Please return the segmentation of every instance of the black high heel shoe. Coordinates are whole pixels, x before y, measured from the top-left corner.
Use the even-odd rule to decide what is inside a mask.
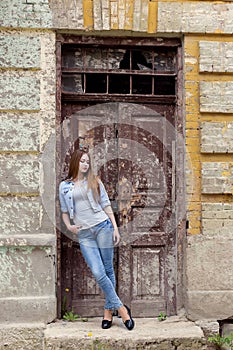
[[[102,328],[104,329],[108,329],[112,326],[113,314],[111,311],[112,317],[112,319],[111,320],[107,320],[103,318],[102,323]]]
[[[135,324],[135,323],[131,316],[131,312],[130,308],[126,305],[123,306],[127,309],[128,314],[130,318],[130,319],[125,321],[124,324],[128,330],[132,330],[134,328]]]
[[[102,328],[105,329],[109,329],[112,325],[112,319],[111,321],[103,319],[102,322]]]

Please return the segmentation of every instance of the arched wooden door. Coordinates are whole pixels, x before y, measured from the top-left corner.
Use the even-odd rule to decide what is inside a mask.
[[[177,262],[176,250],[175,185],[176,171],[174,162],[176,150],[176,111],[175,96],[155,96],[152,88],[153,97],[145,95],[142,100],[136,96],[124,98],[113,94],[108,98],[109,102],[105,98],[99,99],[91,92],[89,98],[77,99],[78,93],[72,95],[67,91],[63,94],[61,126],[61,131],[58,146],[58,182],[66,176],[67,166],[71,152],[78,146],[80,139],[90,146],[96,172],[100,175],[108,192],[121,234],[121,242],[115,251],[115,268],[117,279],[117,291],[122,300],[132,308],[135,317],[154,317],[162,311],[169,315],[176,314],[176,276]],[[86,316],[101,316],[104,303],[103,295],[93,278],[81,255],[78,243],[74,241],[66,230],[62,226],[58,241],[60,274],[59,283],[61,295],[60,300],[61,309],[73,309],[76,313]],[[87,77],[83,74],[80,79],[82,89],[87,89]],[[130,91],[134,83],[130,74],[129,81]],[[69,77],[65,82],[72,88]],[[140,86],[140,77],[136,76],[136,81]],[[106,79],[108,89],[111,76]],[[144,89],[149,84],[146,76]],[[165,77],[165,86],[169,80]],[[102,75],[101,81],[105,80]]]

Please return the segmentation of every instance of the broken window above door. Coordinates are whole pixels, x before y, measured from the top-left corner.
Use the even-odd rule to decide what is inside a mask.
[[[93,41],[92,46],[90,43],[70,44],[66,43],[62,45],[62,94],[65,99],[80,99],[81,95],[84,99],[93,95],[102,95],[114,97],[119,96],[138,98],[142,97],[152,99],[158,97],[170,97],[175,98],[176,94],[177,62],[177,46],[146,46],[120,45],[116,48],[113,41],[111,47],[101,44],[97,44]]]

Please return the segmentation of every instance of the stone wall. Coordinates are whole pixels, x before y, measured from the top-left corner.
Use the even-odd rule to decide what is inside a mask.
[[[56,315],[55,282],[56,241],[55,236],[55,143],[54,137],[56,112],[55,99],[56,80],[55,53],[55,31],[68,31],[84,35],[171,36],[183,37],[184,89],[184,107],[187,165],[186,177],[187,195],[187,217],[189,225],[184,268],[186,272],[184,287],[187,296],[185,304],[187,314],[191,319],[204,318],[225,318],[232,315],[231,307],[233,300],[231,262],[230,253],[233,247],[232,232],[232,194],[233,78],[233,1],[198,1],[94,0],[2,0],[0,6],[0,45],[1,49],[0,70],[0,117],[1,127],[0,150],[0,207],[2,215],[0,226],[0,257],[2,269],[0,280],[0,291],[1,321],[24,320],[51,321]]]
[[[190,156],[192,169],[195,180],[188,188],[189,199],[188,208],[189,230],[187,254],[187,273],[186,277],[187,297],[186,309],[189,317],[193,319],[204,318],[222,319],[232,316],[231,305],[233,298],[231,282],[232,276],[230,251],[233,247],[233,229],[231,223],[233,173],[232,168],[232,146],[233,134],[232,130],[233,110],[232,99],[233,85],[232,64],[233,56],[232,49],[233,39],[227,36],[215,34],[209,35],[190,35],[185,38],[185,64],[186,106],[186,137],[187,151]],[[224,17],[226,21],[221,28],[227,35],[229,28],[224,27],[230,20]],[[231,12],[230,8],[231,4],[221,4],[225,7],[227,15]]]
[[[2,28],[0,35],[1,54],[0,65],[0,87],[1,91],[0,110],[1,135],[0,142],[0,208],[1,212],[0,235],[0,262],[1,266],[0,283],[0,293],[1,321],[17,322],[38,321],[52,321],[56,316],[55,280],[56,244],[55,228],[53,224],[55,216],[54,205],[47,210],[45,203],[46,197],[44,191],[47,185],[46,175],[49,170],[51,178],[50,194],[54,203],[55,193],[55,144],[50,148],[49,167],[44,159],[46,155],[45,151],[51,137],[55,130],[55,83],[56,79],[55,56],[55,35],[52,31],[30,29],[32,22],[25,22],[25,16],[29,16],[34,3],[17,6],[18,2],[8,2],[9,7],[1,5],[2,25],[15,27],[22,26],[28,27],[23,29],[10,29]],[[45,26],[45,19],[41,17],[40,26]],[[11,18],[9,14],[9,9],[11,9]]]

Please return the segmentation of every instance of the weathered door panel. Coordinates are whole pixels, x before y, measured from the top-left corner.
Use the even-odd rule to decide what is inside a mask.
[[[101,176],[106,186],[110,199],[114,202],[116,195],[116,184],[118,180],[117,165],[117,140],[115,136],[115,123],[114,125],[115,115],[114,106],[102,108],[100,105],[81,109],[79,105],[67,105],[67,108],[63,105],[63,113],[64,117],[61,129],[61,136],[63,148],[61,152],[63,161],[62,168],[63,179],[67,173],[70,156],[76,146],[77,148],[80,143],[84,143],[89,145],[94,160],[93,165],[96,172],[102,174]],[[95,281],[81,254],[78,243],[74,239],[66,230],[64,235],[62,235],[62,262],[63,270],[62,287],[63,295],[67,300],[67,307],[82,315],[89,316],[100,316],[102,313],[102,308],[104,304],[104,297],[102,292]],[[115,263],[117,270],[117,252],[116,250]],[[68,288],[69,292],[65,292]]]
[[[121,216],[121,230],[122,240],[119,250],[119,258],[118,275],[119,285],[118,289],[120,296],[125,298],[127,303],[132,305],[135,316],[151,316],[167,309],[167,290],[175,287],[175,269],[169,285],[166,267],[167,260],[172,258],[174,239],[170,244],[167,229],[167,221],[171,216],[172,209],[171,186],[172,165],[171,158],[171,142],[174,135],[173,128],[166,118],[167,113],[166,106],[161,114],[154,111],[150,108],[134,105],[121,105],[119,109],[118,153],[119,157],[119,180],[118,205]],[[125,159],[130,159],[131,163],[127,168]],[[173,305],[171,313],[175,313],[175,305]],[[175,115],[169,115],[171,121]],[[170,113],[175,112],[170,109]]]
[[[66,109],[62,135],[64,144],[75,145],[80,136],[85,137],[85,141],[89,144],[92,151],[96,170],[100,175],[108,191],[120,230],[122,238],[121,243],[115,254],[115,264],[118,283],[118,291],[123,301],[133,308],[135,316],[155,316],[161,311],[168,310],[170,314],[175,313],[175,305],[174,300],[168,301],[170,291],[175,289],[175,263],[168,276],[167,262],[174,259],[172,251],[175,241],[167,231],[172,209],[171,183],[172,177],[171,146],[173,138],[171,124],[168,120],[173,121],[175,112],[171,106],[154,105],[147,107],[141,105],[121,103],[106,103],[80,110],[80,106],[74,105]],[[70,249],[70,255],[66,253],[66,258],[71,264],[67,269],[64,280],[69,286],[72,296],[72,305],[75,311],[86,316],[100,315],[102,311],[100,306],[104,303],[103,296],[81,256],[77,243],[69,241],[64,236],[63,249]],[[66,162],[68,160],[66,148]],[[64,139],[69,135],[69,140]],[[173,307],[168,307],[169,302]],[[151,107],[159,111],[154,111]]]

